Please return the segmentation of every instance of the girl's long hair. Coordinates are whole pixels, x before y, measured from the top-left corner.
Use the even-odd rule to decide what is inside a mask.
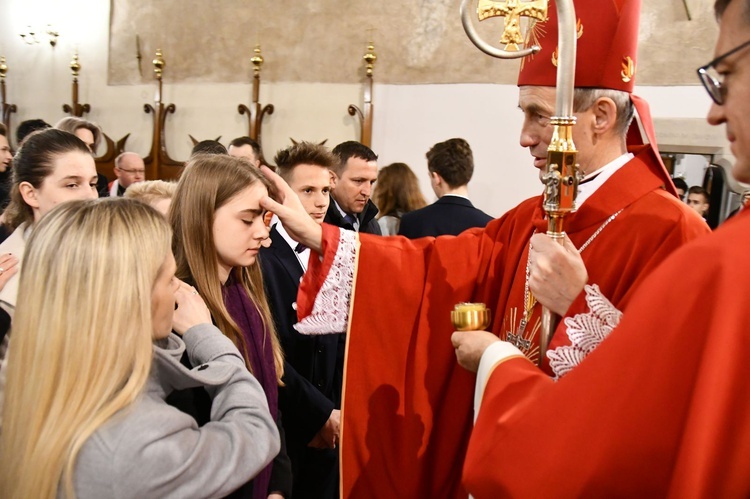
[[[10,343],[7,383],[0,440],[0,488],[5,498],[55,497],[61,485],[67,497],[74,497],[73,479],[77,456],[87,439],[117,412],[129,406],[141,392],[146,382],[152,360],[152,292],[155,281],[170,249],[171,230],[163,217],[153,209],[137,201],[109,198],[96,201],[76,201],[63,204],[53,210],[38,223],[27,243]]]
[[[426,206],[426,201],[420,190],[418,179],[411,169],[404,163],[394,163],[381,169],[378,176],[373,199],[379,210],[379,216],[395,216],[399,218],[403,214]]]
[[[221,283],[218,271],[219,259],[213,236],[213,227],[216,211],[236,195],[258,182],[270,190],[270,185],[258,170],[241,159],[225,155],[198,155],[187,164],[179,182],[170,210],[170,220],[174,233],[172,246],[177,264],[177,276],[194,285],[206,303],[217,326],[238,348],[242,353],[248,368],[252,373],[248,351],[248,346],[240,329],[229,313],[224,303]],[[258,310],[271,341],[279,385],[283,374],[283,354],[265,294],[260,264],[256,263],[248,267],[234,268],[233,274]]]

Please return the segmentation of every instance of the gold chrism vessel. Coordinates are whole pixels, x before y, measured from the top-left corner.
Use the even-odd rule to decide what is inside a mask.
[[[459,331],[485,330],[489,327],[491,319],[491,311],[482,303],[458,303],[451,312],[451,318],[454,328]]]

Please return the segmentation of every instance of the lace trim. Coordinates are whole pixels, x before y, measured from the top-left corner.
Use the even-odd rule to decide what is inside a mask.
[[[349,230],[340,230],[338,247],[330,270],[314,301],[311,314],[293,326],[300,334],[311,335],[345,333],[347,329],[353,284],[357,245],[357,233]]]
[[[622,314],[601,292],[597,284],[585,286],[586,300],[590,312],[569,317],[564,320],[567,334],[571,344],[558,347],[547,352],[547,356],[550,362],[550,366],[557,380],[580,364],[582,360],[594,350],[612,331],[620,321]]]

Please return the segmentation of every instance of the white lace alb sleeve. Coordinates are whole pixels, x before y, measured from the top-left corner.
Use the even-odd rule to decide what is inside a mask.
[[[612,331],[620,321],[622,314],[607,298],[603,296],[598,285],[585,285],[586,301],[590,312],[565,318],[564,322],[570,345],[561,346],[547,352],[547,356],[557,380],[580,364],[582,360],[594,350]]]
[[[329,272],[322,286],[314,300],[311,314],[293,326],[301,334],[310,335],[344,333],[347,331],[353,284],[358,242],[357,233],[349,230],[340,230],[339,243]]]

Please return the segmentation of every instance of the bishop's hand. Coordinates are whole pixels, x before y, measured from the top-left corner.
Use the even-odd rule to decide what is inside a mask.
[[[458,363],[466,369],[472,372],[477,372],[481,358],[487,348],[492,344],[501,340],[495,334],[485,331],[455,331],[450,338],[456,354]]]
[[[580,254],[568,237],[564,237],[563,246],[557,243],[545,234],[534,234],[531,239],[531,248],[529,252],[529,288],[531,292],[541,304],[560,316],[564,316],[572,303],[583,290],[588,280],[588,274]]]
[[[266,178],[274,185],[277,191],[277,201],[268,196],[261,199],[260,203],[263,208],[276,214],[283,224],[286,231],[293,239],[319,253],[321,252],[322,242],[322,228],[310,216],[305,210],[299,198],[282,178],[266,166],[262,166],[261,170]]]

